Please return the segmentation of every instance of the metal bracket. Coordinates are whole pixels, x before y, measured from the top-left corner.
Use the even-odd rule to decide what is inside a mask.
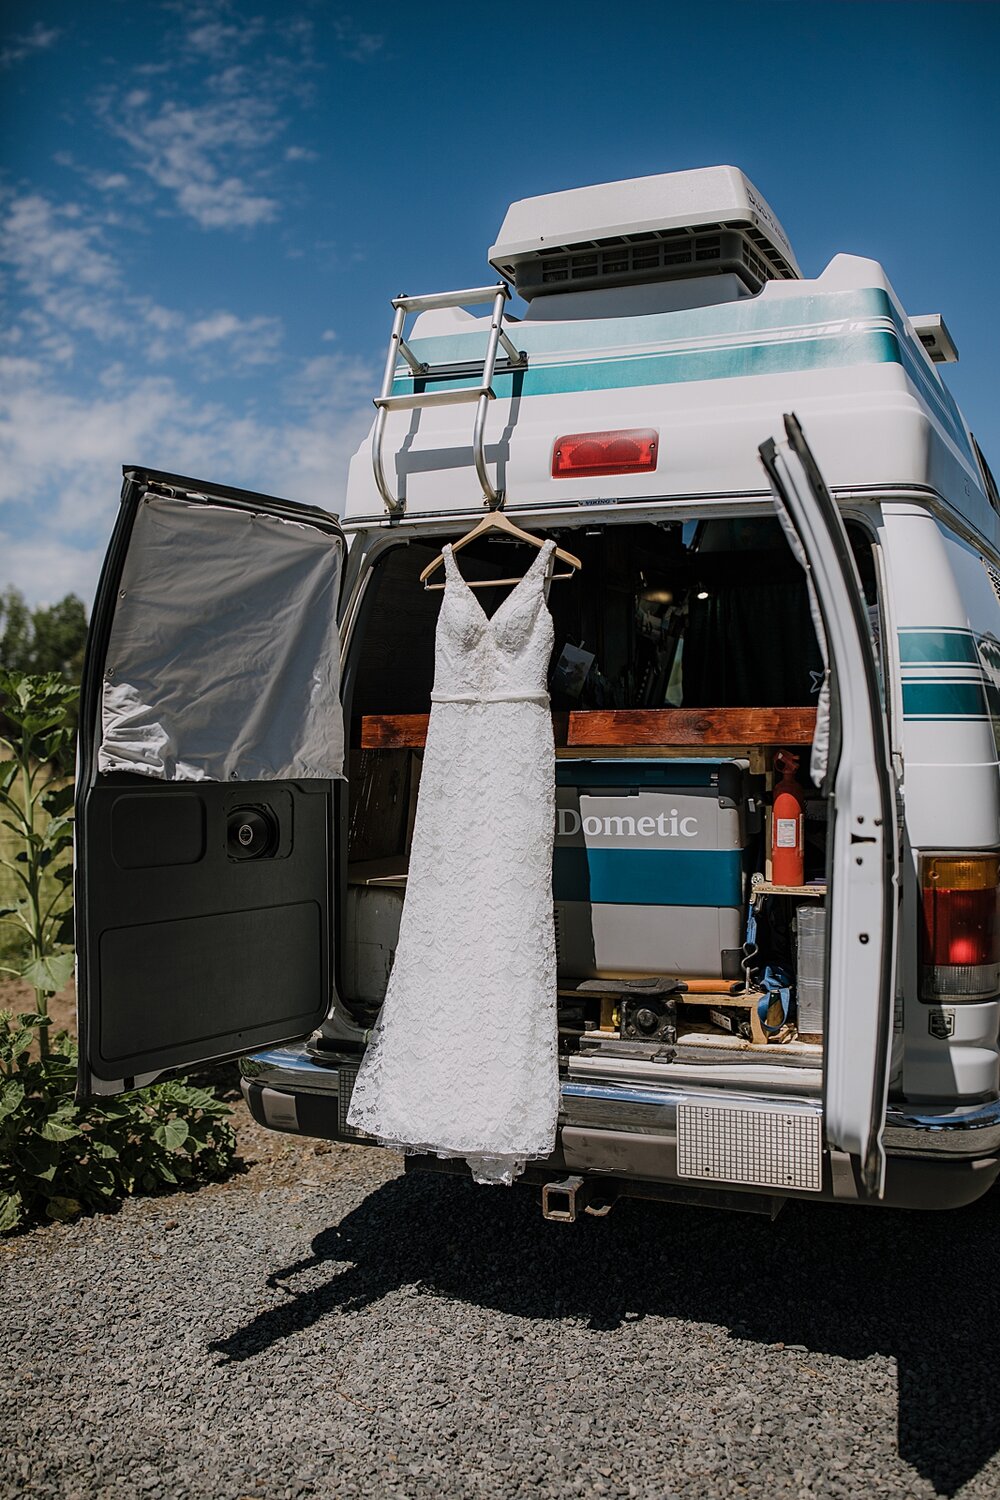
[[[391,517],[400,517],[406,503],[389,488],[384,469],[382,453],[386,424],[390,412],[456,404],[476,403],[472,445],[474,463],[486,504],[493,510],[502,503],[503,493],[491,480],[485,462],[485,427],[489,402],[496,398],[492,386],[499,347],[503,346],[510,370],[527,368],[527,353],[516,349],[504,328],[504,307],[511,294],[508,285],[502,281],[493,286],[411,297],[402,294],[392,300],[394,316],[380,394],[373,400],[378,412],[372,438],[372,460],[375,483]],[[413,379],[432,379],[446,366],[434,367],[418,359],[404,337],[406,315],[432,309],[493,303],[493,306],[485,356],[478,385],[458,388],[449,385],[440,389],[397,395],[392,394],[401,358]]]

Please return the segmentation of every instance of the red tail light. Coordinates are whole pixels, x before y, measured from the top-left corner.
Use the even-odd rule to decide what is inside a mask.
[[[928,856],[921,859],[922,924],[921,943],[921,992],[924,999],[993,999],[1000,991],[1000,855],[980,856]]]
[[[590,477],[652,471],[656,468],[658,440],[657,430],[626,430],[571,434],[557,438],[554,446],[551,472],[553,477]]]

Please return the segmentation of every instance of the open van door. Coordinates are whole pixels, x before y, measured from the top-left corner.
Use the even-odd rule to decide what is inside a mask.
[[[308,1034],[326,1015],[333,987],[334,803],[344,761],[337,608],[346,541],[336,518],[321,510],[147,470],[126,470],[119,515],[98,587],[83,674],[78,762],[75,890],[81,1097],[124,1092],[158,1075]]]
[[[785,415],[786,442],[767,441],[759,450],[789,543],[807,573],[818,636],[829,671],[829,692],[823,695],[817,721],[817,748],[825,765],[812,763],[829,801],[829,831],[827,857],[828,906],[825,968],[827,984],[824,1044],[824,1132],[829,1149],[847,1153],[857,1163],[863,1193],[878,1198],[883,1192],[885,1163],[881,1141],[887,1095],[894,993],[899,861],[895,783],[871,631],[862,588],[843,521],[794,415]]]

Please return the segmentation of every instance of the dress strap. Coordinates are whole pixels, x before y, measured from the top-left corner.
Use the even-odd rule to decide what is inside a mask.
[[[531,566],[528,571],[532,572],[536,569],[541,570],[541,565],[544,561],[547,567],[551,561],[556,545],[555,540],[549,539],[544,542]]]

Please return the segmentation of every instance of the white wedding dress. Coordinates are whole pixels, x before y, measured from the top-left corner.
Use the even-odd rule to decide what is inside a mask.
[[[382,1011],[360,1066],[347,1118],[350,1125],[397,1149],[466,1158],[477,1181],[510,1184],[529,1158],[545,1157],[554,1149],[558,1100],[555,940],[551,881],[554,828],[554,748],[546,679],[554,632],[544,594],[554,543],[546,542],[529,570],[489,619],[457,568],[450,545],[444,548],[446,583],[437,626],[435,678],[399,941]]]

